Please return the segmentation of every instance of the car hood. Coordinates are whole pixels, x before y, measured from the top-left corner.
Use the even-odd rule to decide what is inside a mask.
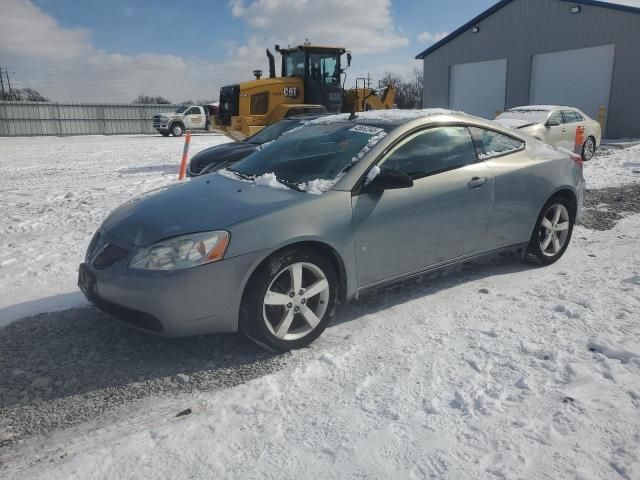
[[[210,147],[199,152],[192,157],[192,162],[194,159],[201,160],[205,160],[208,162],[225,160],[228,157],[243,153],[249,153],[255,151],[258,145],[242,142],[230,142]]]
[[[147,193],[124,204],[112,212],[103,223],[101,230],[108,235],[139,247],[147,246],[163,239],[189,233],[225,229],[236,223],[306,199],[308,195],[300,192],[272,188],[212,174],[180,184]]]
[[[169,117],[180,116],[180,114],[174,111],[175,112],[165,112],[157,113],[156,115],[160,116]]]

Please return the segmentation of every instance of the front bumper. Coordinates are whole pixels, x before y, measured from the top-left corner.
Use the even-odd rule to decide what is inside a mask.
[[[135,328],[164,336],[177,337],[213,333],[234,332],[238,330],[238,316],[245,283],[253,269],[264,256],[264,252],[256,252],[193,268],[171,271],[150,271],[131,269],[127,266],[133,254],[122,261],[102,270],[97,269],[89,263],[81,265],[79,283],[84,282],[83,291],[88,300],[100,309],[124,323]],[[82,278],[83,274],[90,277],[90,282]]]

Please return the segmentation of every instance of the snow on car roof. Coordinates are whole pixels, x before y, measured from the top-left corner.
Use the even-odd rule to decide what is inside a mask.
[[[526,111],[550,111],[560,109],[574,109],[574,107],[565,106],[551,105],[530,105],[526,106],[522,106],[510,108],[509,111],[519,110]]]
[[[420,118],[441,115],[468,115],[462,112],[438,108],[431,108],[429,109],[406,109],[374,110],[356,113],[356,122],[380,122],[394,124],[400,124],[412,120]],[[345,121],[349,119],[350,113],[343,113],[322,117],[309,123],[313,124],[316,123],[331,123]]]

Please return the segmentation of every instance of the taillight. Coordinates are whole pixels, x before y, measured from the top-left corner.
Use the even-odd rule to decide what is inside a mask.
[[[583,161],[581,155],[580,155],[573,153],[569,153],[570,158],[581,168],[583,168]]]

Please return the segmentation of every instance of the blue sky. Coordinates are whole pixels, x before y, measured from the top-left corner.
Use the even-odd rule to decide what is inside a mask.
[[[312,42],[338,44],[353,50],[354,60],[349,79],[370,72],[375,80],[388,71],[408,76],[419,65],[414,56],[446,33],[455,29],[493,4],[494,0],[192,0],[181,2],[162,0],[0,0],[4,11],[0,19],[0,65],[11,67],[16,86],[37,88],[51,98],[65,100],[104,101],[130,101],[139,93],[165,95],[175,102],[190,98],[215,98],[220,85],[249,79],[253,68],[266,68],[265,47],[278,43],[285,45],[302,43],[307,36]]]
[[[228,3],[223,0],[188,0],[177,5],[176,1],[162,0],[108,0],[35,0],[35,4],[58,21],[61,26],[69,28],[78,27],[91,29],[94,45],[105,50],[128,54],[149,53],[182,55],[187,51],[194,55],[212,60],[223,59],[230,42],[242,43],[251,33],[245,22],[233,16]],[[402,29],[411,42],[407,52],[414,55],[423,49],[426,43],[417,41],[417,35],[425,31],[437,33],[452,31],[496,2],[497,0],[396,0],[391,2],[391,10],[394,23]],[[362,0],[362,16],[367,14],[367,0]],[[158,41],[160,31],[165,32],[164,41]]]

